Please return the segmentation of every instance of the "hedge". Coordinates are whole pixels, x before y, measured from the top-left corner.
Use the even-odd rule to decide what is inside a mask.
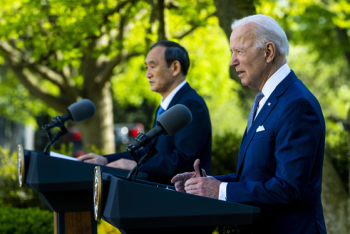
[[[0,207],[0,234],[44,234],[53,233],[54,229],[53,211],[41,210],[37,207],[33,208],[20,209],[11,207]]]

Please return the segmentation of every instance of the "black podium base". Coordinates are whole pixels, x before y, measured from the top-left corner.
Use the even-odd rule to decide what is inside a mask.
[[[103,194],[102,217],[107,222],[116,227],[123,233],[129,234],[150,233],[192,233],[199,233],[210,234],[214,231],[216,226],[229,225],[248,225],[253,224],[260,214],[260,208],[234,203],[174,191],[174,187],[145,181],[128,181],[123,178],[110,175],[108,181],[110,186],[106,186],[103,182]],[[106,173],[102,173],[102,177],[105,178]],[[102,181],[107,182],[107,178]]]

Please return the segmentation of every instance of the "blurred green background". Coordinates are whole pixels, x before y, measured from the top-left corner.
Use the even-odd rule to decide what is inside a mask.
[[[53,228],[53,214],[34,192],[26,188],[19,189],[16,177],[16,157],[13,153],[18,143],[25,141],[22,133],[30,129],[35,133],[33,147],[38,150],[43,150],[43,125],[51,121],[52,117],[66,113],[67,106],[86,97],[95,103],[97,111],[94,117],[74,126],[80,131],[85,153],[96,151],[106,154],[121,150],[115,146],[113,127],[115,123],[143,123],[145,132],[150,129],[155,109],[160,102],[160,95],[151,92],[145,75],[144,60],[151,44],[157,41],[166,39],[178,42],[188,50],[191,62],[187,80],[205,100],[209,108],[213,130],[213,175],[236,171],[237,154],[255,92],[241,85],[234,71],[229,68],[230,55],[228,38],[231,32],[230,26],[233,21],[252,14],[266,14],[277,20],[285,31],[290,43],[290,53],[287,58],[289,66],[314,94],[321,104],[327,129],[322,198],[327,229],[328,233],[350,234],[350,190],[349,186],[350,104],[350,3],[346,0],[245,0],[133,0],[126,1],[110,0],[0,0],[0,146],[0,233],[50,233]],[[115,229],[102,222],[99,226],[99,233],[118,233]],[[70,155],[72,144],[66,144],[56,150]],[[9,223],[16,214],[23,217]]]

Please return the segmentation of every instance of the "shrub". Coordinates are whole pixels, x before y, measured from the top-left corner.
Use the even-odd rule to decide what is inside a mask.
[[[10,207],[0,207],[0,234],[41,234],[53,233],[54,228],[53,217],[53,212],[44,210],[40,210],[39,208],[33,208],[21,209]]]
[[[242,139],[241,135],[234,132],[227,132],[220,135],[216,135],[213,137],[212,152],[212,175],[223,175],[233,173],[237,171],[238,156],[240,145]]]
[[[34,207],[39,207],[42,209],[49,209],[46,205],[36,192],[26,187],[20,188],[18,183],[17,160],[17,152],[10,155],[9,150],[5,150],[0,145],[0,207],[10,205],[13,207],[21,208]]]

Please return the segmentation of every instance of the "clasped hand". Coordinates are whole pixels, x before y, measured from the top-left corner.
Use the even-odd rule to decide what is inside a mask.
[[[95,164],[100,165],[105,165],[109,167],[119,168],[120,169],[131,170],[136,166],[136,162],[135,162],[132,160],[122,158],[118,160],[108,163],[108,161],[106,157],[104,157],[97,155],[93,153],[89,153],[91,154],[84,155],[77,158],[78,161],[83,161],[83,162]]]
[[[205,170],[202,170],[204,177],[200,177],[199,165],[199,159],[197,159],[194,164],[195,172],[188,172],[182,173],[177,175],[172,178],[171,182],[175,184],[176,190],[180,192],[184,192],[201,196],[218,199],[219,195],[219,190],[221,182],[217,180],[213,177],[207,177]]]

